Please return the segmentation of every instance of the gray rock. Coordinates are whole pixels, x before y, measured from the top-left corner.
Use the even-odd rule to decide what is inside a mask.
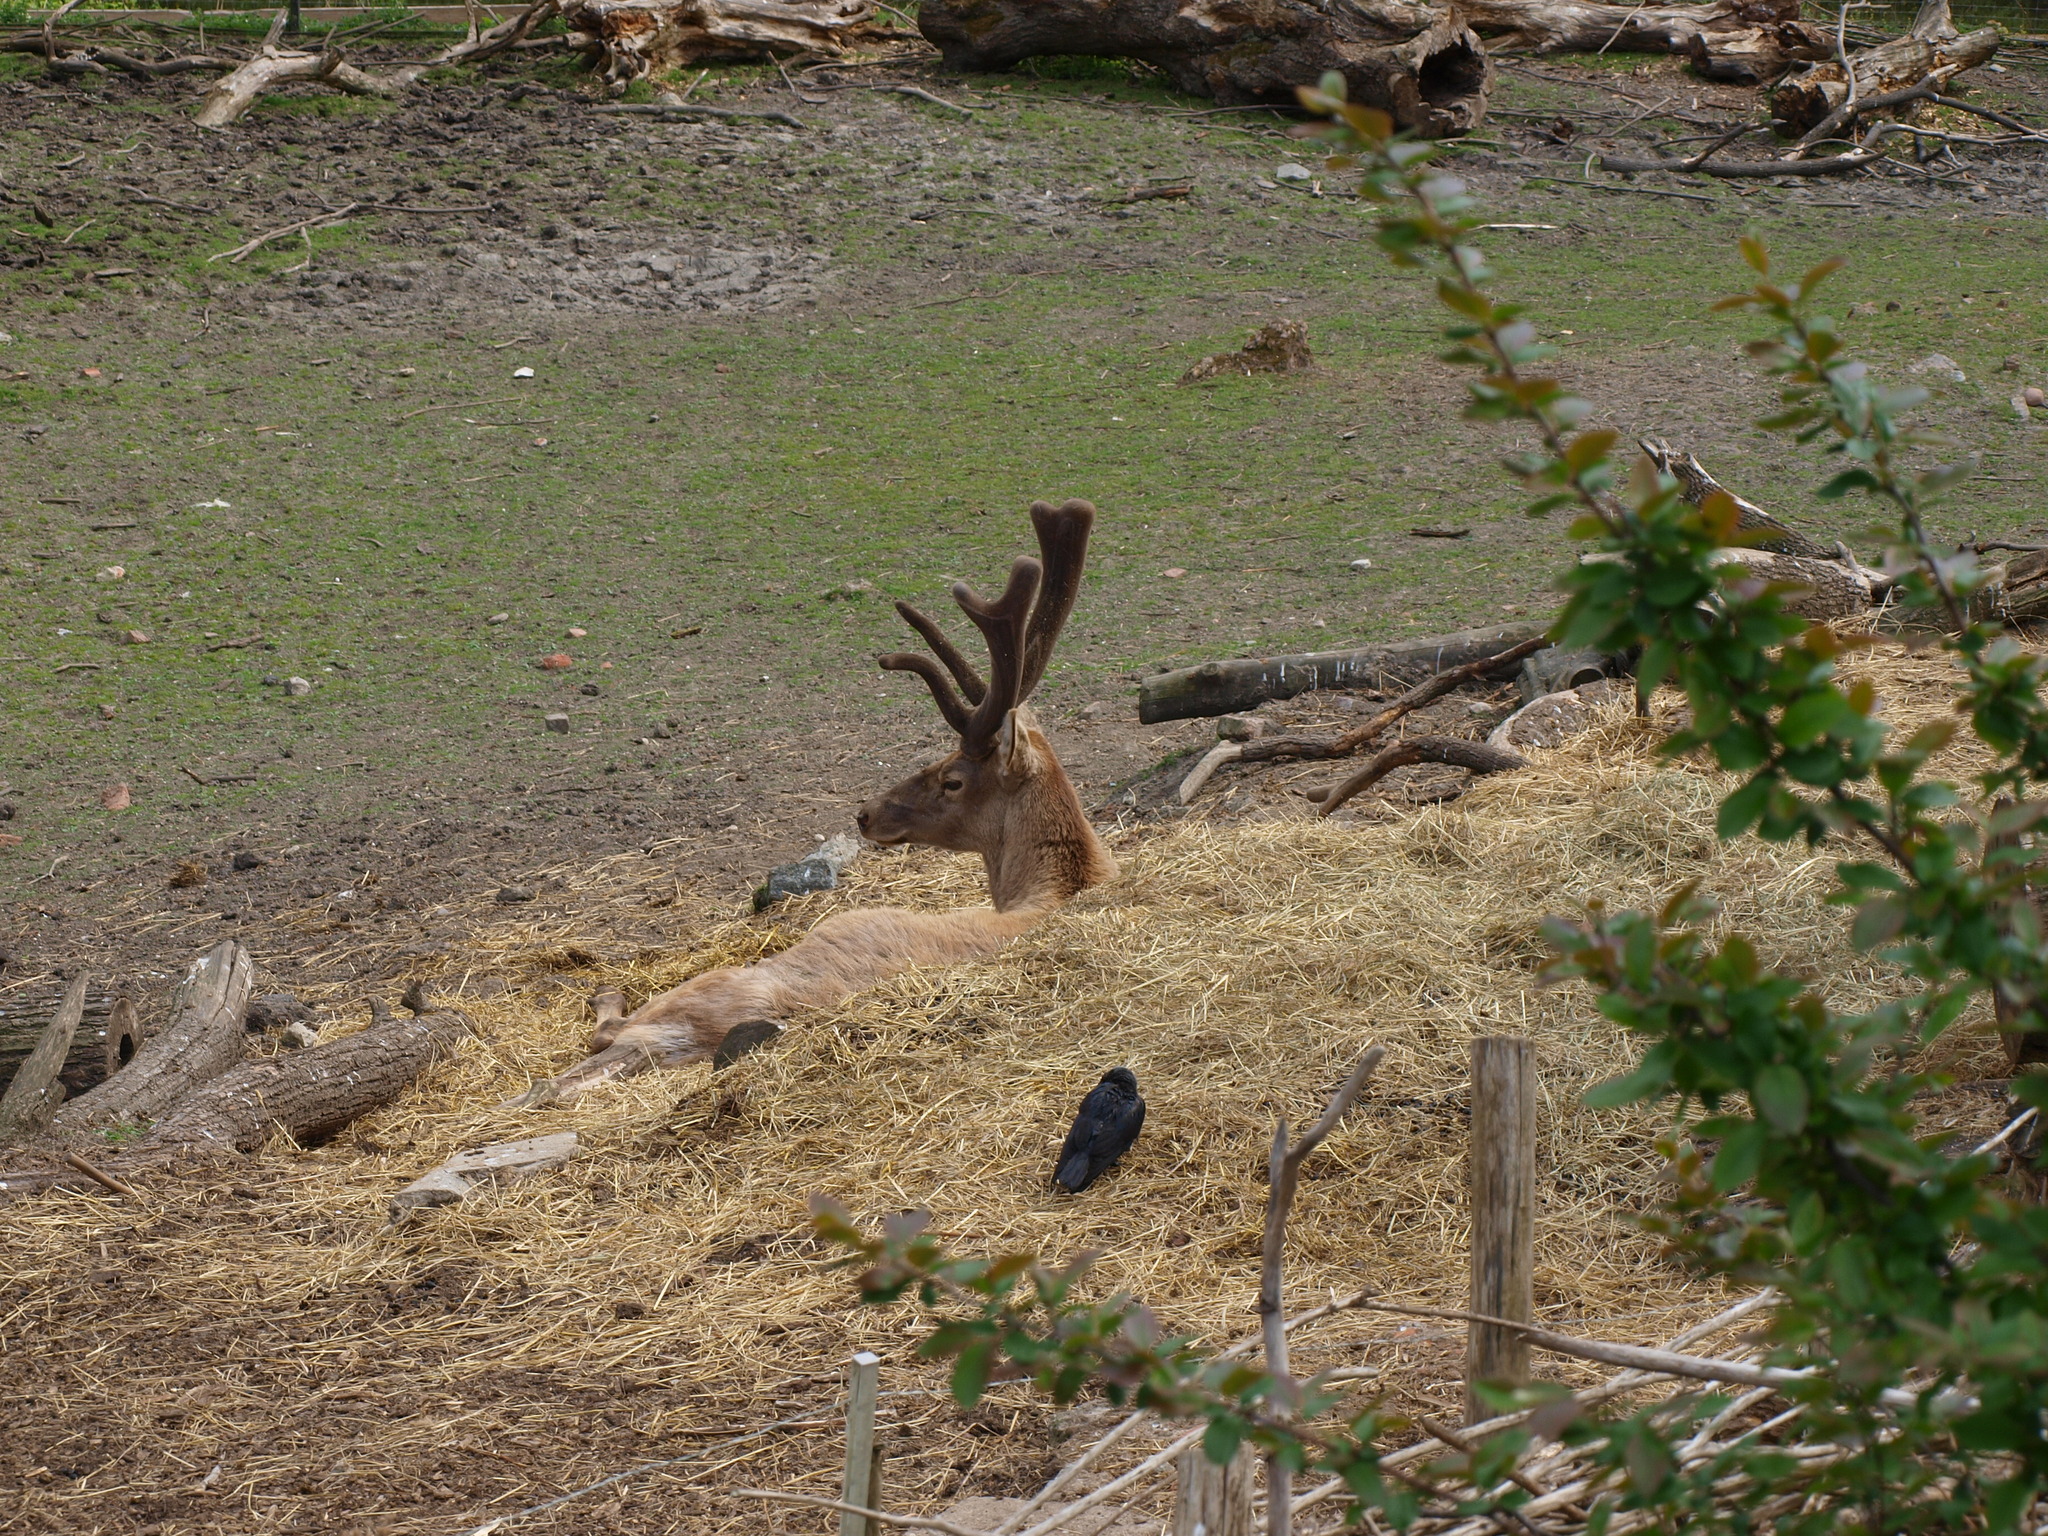
[[[545,728],[549,733],[567,735],[570,727],[570,717],[565,713],[551,713],[545,716]]]
[[[295,1021],[285,1027],[281,1040],[287,1049],[305,1049],[319,1045],[319,1038],[316,1030],[309,1022]]]
[[[310,694],[313,685],[310,681],[302,677],[293,676],[286,679],[284,685],[285,692],[292,697],[302,697]]]
[[[518,886],[505,886],[496,893],[496,900],[501,904],[515,904],[533,901],[536,895],[531,889]]]
[[[1958,382],[1966,382],[1966,374],[1955,361],[1943,354],[1933,353],[1909,365],[1907,371],[1914,374],[1936,374]]]
[[[834,889],[843,870],[859,855],[859,841],[851,835],[842,833],[828,840],[809,856],[772,869],[765,883],[754,892],[753,905],[757,912],[787,897]]]
[[[1633,695],[1633,683],[1630,679],[1603,678],[1570,690],[1551,693],[1531,701],[1513,713],[1487,736],[1487,745],[1512,749],[1554,748],[1569,737],[1591,728],[1602,706]]]

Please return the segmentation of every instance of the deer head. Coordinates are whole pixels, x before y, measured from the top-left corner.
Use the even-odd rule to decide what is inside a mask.
[[[906,602],[896,608],[938,659],[910,652],[879,657],[882,669],[913,672],[926,682],[942,714],[961,739],[959,748],[869,803],[855,818],[863,834],[879,844],[920,843],[982,855],[988,867],[992,900],[998,909],[1064,898],[1115,873],[1115,864],[1096,837],[1073,788],[1026,703],[1040,680],[1077,594],[1095,510],[1087,501],[1071,500],[1058,507],[1038,501],[1029,510],[1043,557],[1016,559],[1003,594],[992,602],[981,599],[964,583],[955,583],[951,595],[984,636],[991,664],[986,682],[929,618]]]

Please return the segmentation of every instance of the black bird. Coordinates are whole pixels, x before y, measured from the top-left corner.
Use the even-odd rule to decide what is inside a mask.
[[[1146,1107],[1133,1072],[1120,1066],[1107,1072],[1085,1097],[1059,1155],[1055,1183],[1071,1193],[1079,1193],[1116,1162],[1135,1143],[1144,1122]]]

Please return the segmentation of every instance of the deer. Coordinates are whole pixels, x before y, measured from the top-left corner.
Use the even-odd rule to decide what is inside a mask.
[[[657,1067],[678,1067],[714,1058],[736,1028],[772,1035],[776,1022],[801,1009],[828,1007],[908,968],[991,957],[1080,891],[1115,878],[1118,870],[1029,704],[1078,593],[1096,508],[1077,498],[1056,507],[1041,500],[1029,508],[1042,558],[1017,557],[1000,597],[984,601],[963,581],[950,588],[954,601],[983,635],[990,663],[986,681],[928,616],[904,601],[895,609],[933,652],[881,655],[880,668],[921,678],[960,745],[858,810],[855,823],[866,840],[882,847],[919,844],[982,856],[991,904],[940,912],[883,907],[832,913],[792,947],[752,964],[707,971],[627,1012],[623,994],[606,988],[590,999],[596,1022],[585,1060],[507,1102],[523,1107],[566,1101],[602,1084]]]

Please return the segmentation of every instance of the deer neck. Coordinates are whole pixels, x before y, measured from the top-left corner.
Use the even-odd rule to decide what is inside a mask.
[[[983,851],[992,904],[999,911],[1056,906],[1083,889],[1115,877],[1118,868],[1089,821],[1072,784],[1049,750],[1045,751],[1044,770],[1031,776],[1009,797],[997,846]]]

